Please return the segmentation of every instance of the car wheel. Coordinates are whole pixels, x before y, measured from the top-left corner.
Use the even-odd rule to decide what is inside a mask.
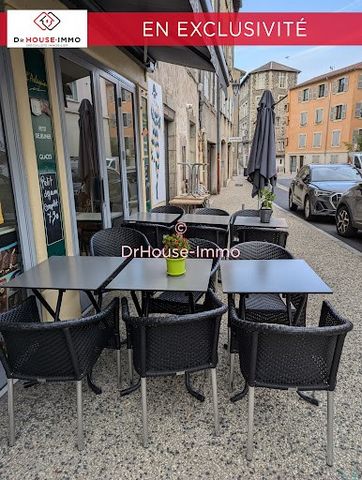
[[[357,229],[353,227],[350,213],[348,209],[344,204],[338,208],[336,216],[336,226],[338,234],[344,237],[349,237],[356,233]]]
[[[291,189],[289,192],[289,210],[294,211],[296,211],[298,207],[293,201],[293,194]]]
[[[311,221],[313,218],[313,216],[311,212],[311,205],[309,197],[308,196],[305,198],[304,209],[304,216],[307,221]]]

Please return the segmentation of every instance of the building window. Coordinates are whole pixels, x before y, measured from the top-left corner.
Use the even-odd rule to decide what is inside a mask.
[[[309,89],[307,88],[308,89],[304,89],[302,92],[302,101],[304,102],[309,100]]]
[[[266,84],[266,80],[265,73],[260,73],[257,75],[256,84],[256,89],[261,90],[265,89]]]
[[[359,75],[358,84],[358,89],[362,89],[362,74]]]
[[[301,112],[300,115],[300,125],[303,126],[307,125],[307,112]]]
[[[345,104],[343,105],[338,105],[332,108],[331,111],[331,120],[340,120],[346,118],[346,113],[347,105]]]
[[[356,104],[355,113],[355,117],[358,118],[362,118],[362,102],[360,102]]]
[[[343,77],[338,80],[337,92],[340,93],[347,91],[347,78],[345,77]]]
[[[284,141],[285,146],[288,146],[289,142],[289,140],[287,136]]]
[[[320,155],[312,155],[312,163],[315,164],[319,164],[320,162]]]
[[[332,133],[332,147],[336,147],[340,146],[340,142],[341,132],[340,130],[334,130]]]
[[[72,82],[66,84],[65,87],[66,98],[70,100],[77,101],[78,101],[78,96],[77,85],[76,81],[72,81]]]
[[[279,75],[279,88],[286,88],[287,86],[287,76],[285,72],[280,72]]]
[[[331,163],[335,164],[338,163],[339,157],[339,155],[337,154],[332,154],[331,157]]]
[[[299,148],[305,148],[306,146],[307,135],[305,134],[299,134],[299,140],[298,144]]]
[[[320,148],[321,146],[322,138],[322,134],[319,132],[313,134],[313,147],[316,148]]]
[[[317,108],[315,112],[315,123],[318,124],[322,123],[323,119],[323,108]]]
[[[318,98],[320,98],[325,97],[326,89],[326,85],[324,84],[320,84],[318,88]]]

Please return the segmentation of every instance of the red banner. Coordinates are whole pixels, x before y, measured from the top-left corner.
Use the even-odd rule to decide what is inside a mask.
[[[362,45],[362,13],[241,13],[235,14],[219,13],[156,13],[143,12],[141,13],[88,13],[88,46],[97,46],[115,45],[120,46],[166,45],[170,46],[185,45],[197,46],[206,45]],[[6,45],[6,14],[2,13],[0,17],[0,45]]]

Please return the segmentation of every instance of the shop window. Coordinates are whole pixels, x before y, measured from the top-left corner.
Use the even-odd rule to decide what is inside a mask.
[[[312,155],[312,163],[315,164],[319,164],[320,162],[320,155]]]
[[[21,251],[19,247],[18,232],[14,200],[9,163],[2,120],[0,111],[0,312],[13,308],[21,299],[21,291],[1,288],[1,284],[7,282],[22,271],[22,264]],[[0,381],[0,388],[2,386]]]
[[[337,154],[332,154],[331,157],[331,163],[334,164],[338,163],[339,159],[339,155]]]

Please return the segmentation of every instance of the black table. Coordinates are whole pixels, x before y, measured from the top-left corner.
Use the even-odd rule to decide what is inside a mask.
[[[64,293],[68,290],[85,291],[95,309],[99,312],[99,304],[95,299],[92,292],[99,293],[111,278],[121,270],[129,261],[129,260],[118,257],[99,257],[77,256],[53,256],[21,274],[8,282],[1,286],[5,288],[31,289],[36,297],[44,307],[51,315],[55,322],[59,320],[60,309]],[[42,290],[58,290],[58,297],[55,311],[48,303],[40,292]]]
[[[125,267],[104,289],[107,290],[139,291],[143,292],[142,307],[140,308],[136,306],[138,313],[146,317],[148,313],[148,305],[151,292],[169,291],[189,293],[190,302],[193,300],[192,292],[206,292],[208,287],[212,265],[212,259],[186,259],[186,272],[184,275],[177,277],[168,276],[166,272],[166,258],[134,258]],[[191,311],[195,308],[191,302],[190,307]]]
[[[294,293],[304,294],[304,301],[299,305],[298,309],[295,313],[294,322],[297,323],[307,300],[308,294],[329,294],[333,293],[329,286],[324,282],[304,260],[298,259],[286,259],[282,260],[225,260],[221,261],[221,275],[223,292],[228,294],[229,303],[233,294],[240,294],[239,316],[245,319],[245,299],[248,294],[285,294],[288,319],[290,324],[293,325],[293,320],[291,304],[291,295]],[[232,399],[234,401],[238,400],[246,394],[247,387],[243,391],[235,395]],[[301,393],[302,398],[312,401],[313,400]]]
[[[150,293],[162,291],[185,292],[189,293],[190,311],[193,312],[195,307],[193,299],[192,292],[206,292],[208,287],[212,265],[212,259],[186,259],[186,272],[184,275],[177,277],[168,276],[166,270],[166,260],[163,258],[134,258],[125,267],[105,288],[105,290],[114,290],[131,291],[133,300],[137,310],[141,316],[148,316]],[[185,384],[188,392],[199,400],[203,402],[205,398],[202,393],[194,389],[191,384],[190,375],[186,373],[185,378]],[[121,397],[133,392],[140,387],[140,380],[135,384],[121,391]],[[142,305],[140,308],[135,292],[142,291]]]
[[[119,257],[55,256],[48,259],[28,270],[1,286],[4,288],[31,289],[34,294],[39,301],[50,314],[55,321],[59,321],[60,311],[64,293],[68,290],[84,291],[90,300],[96,311],[100,312],[100,302],[96,301],[93,292],[100,295],[102,290],[112,277],[120,271],[130,260]],[[40,290],[58,290],[58,296],[55,311],[49,304],[41,293]],[[88,383],[92,390],[97,394],[101,393],[101,389],[95,385],[89,374],[88,379]]]
[[[259,217],[255,216],[251,217],[237,216],[233,224],[234,226],[238,226],[258,228],[280,228],[284,229],[288,228],[288,226],[285,218],[279,218],[272,216],[269,223],[262,223]]]
[[[145,212],[138,212],[124,218],[124,222],[150,223],[158,224],[163,225],[170,226],[174,224],[180,218],[180,214],[159,213]]]
[[[215,215],[191,214],[184,214],[178,221],[188,224],[204,225],[224,228],[228,226],[230,221],[230,216]]]

